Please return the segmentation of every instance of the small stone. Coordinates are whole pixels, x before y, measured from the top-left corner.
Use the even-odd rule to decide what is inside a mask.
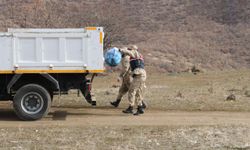
[[[176,96],[176,97],[183,98],[184,97],[182,93],[181,93],[179,90]]]
[[[236,100],[236,96],[234,94],[230,94],[226,99],[228,101],[235,101]]]
[[[248,86],[243,86],[242,90],[244,91],[248,89]]]
[[[121,86],[117,85],[113,84],[115,85],[112,85],[112,88],[119,88]]]
[[[246,97],[250,97],[250,90],[246,90],[248,91],[244,91],[246,92],[244,93]]]
[[[213,93],[214,92],[213,87],[209,87],[211,88],[208,88],[208,92],[211,93]]]
[[[107,92],[106,90],[105,95],[110,95],[111,94],[108,90]]]
[[[191,72],[195,75],[198,73],[202,72],[200,68],[194,65],[191,69]]]

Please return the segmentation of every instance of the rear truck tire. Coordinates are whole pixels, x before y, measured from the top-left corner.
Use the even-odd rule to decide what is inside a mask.
[[[31,121],[40,119],[48,114],[50,106],[51,106],[51,97],[49,92],[43,87],[37,84],[27,84],[29,85],[25,85],[18,90],[15,95],[13,100],[13,104],[14,110],[17,116],[22,120]]]

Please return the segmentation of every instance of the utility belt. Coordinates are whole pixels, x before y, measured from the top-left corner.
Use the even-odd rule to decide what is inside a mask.
[[[142,59],[132,59],[134,60],[130,60],[131,71],[133,71],[138,68],[140,68],[144,69],[144,60]]]

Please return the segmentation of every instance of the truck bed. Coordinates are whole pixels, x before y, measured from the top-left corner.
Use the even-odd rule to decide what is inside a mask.
[[[8,32],[0,33],[0,74],[13,73],[83,73],[87,72],[94,73],[100,73],[104,71],[103,46],[103,39],[104,35],[102,27],[86,27],[88,28],[72,29],[9,29]]]

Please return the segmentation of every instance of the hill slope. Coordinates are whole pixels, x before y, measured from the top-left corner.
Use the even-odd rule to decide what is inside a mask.
[[[29,0],[2,0],[0,3],[0,30],[3,31],[10,27],[80,27],[89,26],[104,26],[108,37],[105,41],[109,44],[117,45],[138,44],[145,56],[147,64],[163,71],[182,71],[186,70],[194,65],[199,65],[204,68],[213,69],[227,69],[250,68],[250,7],[250,2],[243,0],[216,0],[210,1],[202,0],[198,1],[190,0],[139,0],[135,1],[129,0],[111,0],[109,1],[103,0]]]

